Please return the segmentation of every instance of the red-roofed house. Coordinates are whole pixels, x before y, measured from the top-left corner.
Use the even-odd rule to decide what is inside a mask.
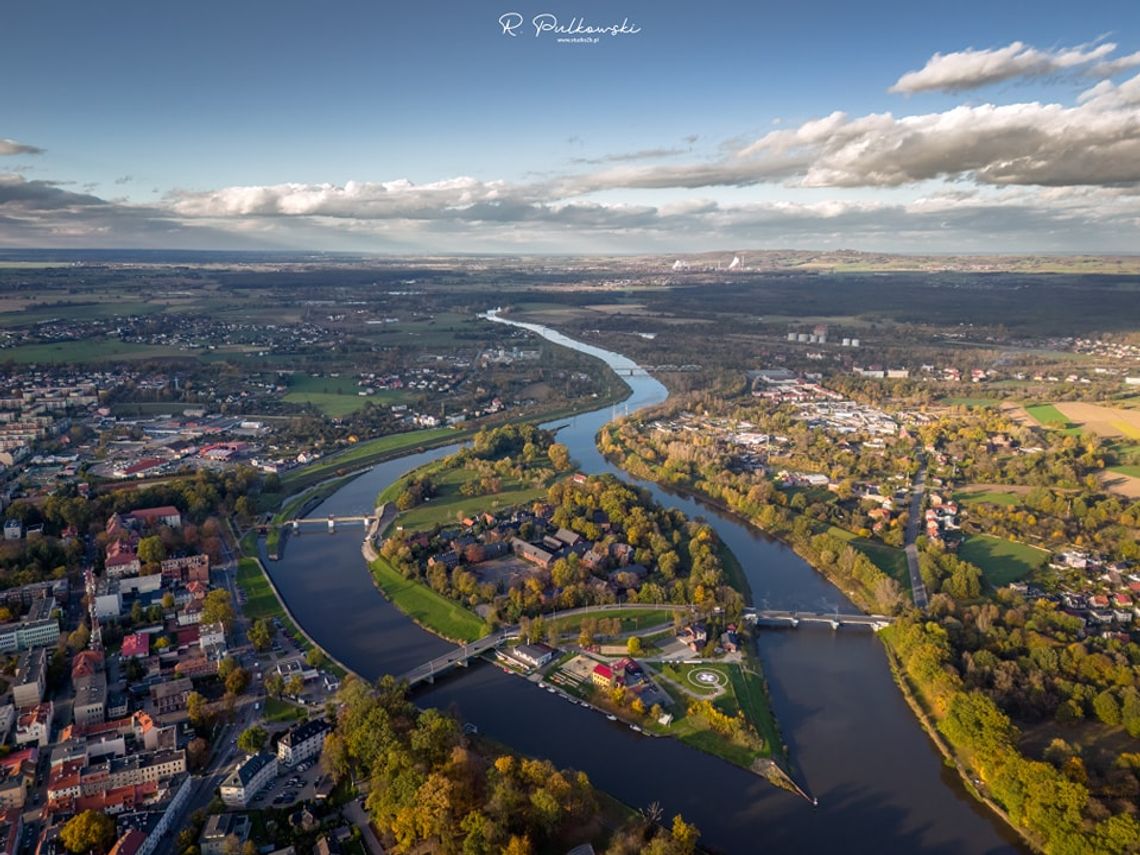
[[[593,670],[591,677],[593,684],[610,689],[614,684],[614,673],[612,668],[608,665],[600,662]]]
[[[148,634],[142,633],[134,633],[124,637],[122,642],[121,655],[124,658],[133,658],[137,657],[144,658],[148,657],[150,652],[149,649],[150,639]]]
[[[84,677],[90,676],[103,670],[103,657],[100,652],[89,650],[82,650],[74,657],[72,667],[72,680]]]
[[[138,557],[134,544],[126,540],[115,540],[108,545],[104,562],[105,574],[111,577],[120,577],[137,575],[141,570],[141,563]]]
[[[130,512],[128,516],[132,519],[147,525],[162,524],[177,528],[181,526],[181,513],[175,506],[161,506],[153,508],[140,509]]]
[[[110,851],[110,855],[138,855],[148,841],[147,835],[141,831],[136,829],[130,829],[117,841]]]

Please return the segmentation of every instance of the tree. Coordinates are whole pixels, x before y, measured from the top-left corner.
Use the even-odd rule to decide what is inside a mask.
[[[273,637],[273,628],[270,621],[263,619],[259,619],[253,623],[248,633],[248,638],[254,649],[260,652],[266,650],[271,646]]]
[[[1097,695],[1093,700],[1093,708],[1096,715],[1103,723],[1113,726],[1121,723],[1121,708],[1111,690],[1105,690]]]
[[[187,765],[191,772],[197,772],[202,770],[205,766],[208,756],[208,744],[204,738],[196,737],[187,744]]]
[[[643,646],[640,637],[636,636],[631,636],[627,642],[627,651],[630,657],[643,655]]]
[[[304,687],[304,681],[300,675],[293,675],[288,680],[285,686],[286,693],[295,697],[299,696],[303,693]]]
[[[316,647],[312,647],[307,651],[305,659],[308,664],[314,668],[322,668],[325,664],[326,658],[322,650]]]
[[[187,712],[190,723],[196,728],[208,724],[209,718],[209,713],[206,698],[198,692],[192,691],[187,695]]]
[[[77,628],[68,637],[67,645],[74,652],[78,652],[87,647],[90,639],[90,632],[85,623],[81,622]]]
[[[92,810],[86,810],[70,819],[62,828],[60,834],[65,847],[72,853],[103,852],[109,849],[115,839],[115,821],[106,815]]]
[[[237,668],[230,673],[225,679],[225,685],[227,694],[236,696],[242,693],[248,685],[249,681],[249,673],[245,669]]]
[[[566,471],[570,466],[570,455],[567,446],[561,443],[552,443],[548,449],[548,456],[556,471]]]
[[[156,564],[162,561],[167,557],[166,549],[161,537],[155,535],[142,538],[139,542],[137,553],[140,562],[144,564]]]
[[[284,678],[279,674],[274,672],[267,675],[264,679],[264,686],[268,696],[274,698],[280,698],[284,688]]]
[[[227,632],[232,628],[235,618],[232,602],[229,592],[223,589],[214,589],[209,592],[203,600],[202,617],[202,622],[207,624],[214,623],[221,623]]]
[[[260,726],[254,725],[244,730],[237,738],[237,747],[248,754],[255,754],[261,751],[267,743],[268,739],[268,733]]]

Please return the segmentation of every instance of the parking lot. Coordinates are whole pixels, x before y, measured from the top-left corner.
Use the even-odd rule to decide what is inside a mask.
[[[304,801],[312,800],[315,795],[315,786],[321,775],[318,758],[315,757],[299,765],[308,767],[302,772],[299,767],[290,768],[281,767],[277,779],[258,796],[250,805],[255,808],[286,807]]]

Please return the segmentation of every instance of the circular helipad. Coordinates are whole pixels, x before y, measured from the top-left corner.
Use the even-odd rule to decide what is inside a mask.
[[[692,670],[687,676],[690,683],[699,688],[706,689],[720,688],[724,686],[727,681],[725,676],[721,672],[711,669],[702,669]]]

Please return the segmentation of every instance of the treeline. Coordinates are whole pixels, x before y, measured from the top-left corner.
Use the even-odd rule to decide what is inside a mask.
[[[1120,801],[1092,797],[1081,768],[1065,762],[1059,767],[1053,763],[1025,758],[1018,749],[1019,732],[1010,719],[983,690],[968,687],[955,666],[954,645],[947,629],[937,623],[905,618],[880,633],[896,656],[958,758],[976,773],[984,792],[1005,810],[1012,822],[1048,853],[1135,853],[1140,827],[1135,817],[1135,796]]]
[[[403,685],[386,676],[374,688],[350,675],[340,689],[334,730],[326,738],[322,763],[338,781],[348,778],[369,783],[365,806],[373,823],[395,852],[430,851],[468,855],[529,855],[537,850],[565,851],[577,844],[605,836],[596,794],[585,773],[557,769],[548,761],[519,757],[467,739],[457,720],[434,709],[420,710],[407,699]],[[688,855],[695,850],[697,831],[678,818],[680,833],[654,836],[651,849],[625,849],[624,840],[637,836],[637,823],[623,830],[616,839],[615,855],[630,851],[651,851],[667,855]],[[638,840],[644,845],[651,830],[643,827]]]
[[[71,526],[81,533],[99,530],[112,513],[126,513],[134,509],[167,505],[175,506],[192,522],[201,523],[211,516],[238,513],[253,514],[258,494],[278,490],[277,475],[263,475],[251,467],[241,466],[218,472],[200,469],[183,477],[137,489],[106,490],[87,498],[78,495],[73,485],[68,491],[52,495],[41,506],[17,499],[5,512],[6,518],[17,518],[26,525],[44,524],[46,533],[56,535]]]

